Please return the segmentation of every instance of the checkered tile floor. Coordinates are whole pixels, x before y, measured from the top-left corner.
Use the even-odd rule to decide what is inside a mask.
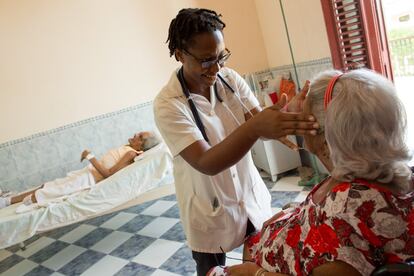
[[[17,246],[13,246],[4,250],[0,250],[0,275],[139,275],[195,275],[195,264],[191,257],[191,251],[186,245],[182,226],[179,219],[179,214],[175,195],[170,195],[159,199],[151,201],[117,212],[35,236],[26,241],[27,248],[23,251]],[[286,177],[278,181],[275,185],[265,178],[266,184],[270,189],[272,196],[272,208],[275,213],[285,204],[294,201],[301,201],[306,197],[308,188],[298,187],[298,177]],[[241,258],[241,247],[227,255],[234,258]],[[228,259],[227,264],[240,263],[237,261]]]

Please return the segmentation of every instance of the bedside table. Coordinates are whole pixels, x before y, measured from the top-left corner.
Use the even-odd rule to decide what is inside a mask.
[[[251,151],[254,163],[257,167],[265,171],[270,174],[273,182],[277,181],[278,174],[297,168],[301,166],[301,161],[300,157],[299,152],[294,151],[289,148],[276,140],[268,140],[264,141],[260,139],[254,144]],[[290,140],[296,144],[296,136],[289,136],[289,140]]]

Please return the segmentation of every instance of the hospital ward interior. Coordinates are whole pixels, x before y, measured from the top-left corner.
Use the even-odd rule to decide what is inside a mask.
[[[118,275],[204,275],[243,275],[260,276],[285,275],[414,275],[414,0],[105,0],[0,0],[0,275]]]

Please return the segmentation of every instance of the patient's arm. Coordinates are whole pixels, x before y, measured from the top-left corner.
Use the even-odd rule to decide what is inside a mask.
[[[138,155],[136,152],[132,151],[128,151],[115,165],[108,169],[101,165],[100,163],[95,157],[89,160],[90,162],[101,175],[105,178],[106,178],[114,174],[118,171],[131,164],[136,156]]]
[[[332,261],[334,262],[329,262],[317,267],[313,269],[312,274],[312,275],[317,276],[333,276],[342,275],[357,276],[361,276],[361,274],[352,266],[344,262],[340,261]]]

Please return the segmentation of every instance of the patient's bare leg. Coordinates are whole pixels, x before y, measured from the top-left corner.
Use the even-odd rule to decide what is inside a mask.
[[[25,192],[21,194],[19,194],[15,196],[11,197],[11,204],[13,204],[18,203],[23,201],[23,199],[30,195],[31,195],[31,199],[33,203],[36,203],[37,201],[34,194],[35,192],[36,191],[42,187],[40,187],[36,189],[31,191]]]

